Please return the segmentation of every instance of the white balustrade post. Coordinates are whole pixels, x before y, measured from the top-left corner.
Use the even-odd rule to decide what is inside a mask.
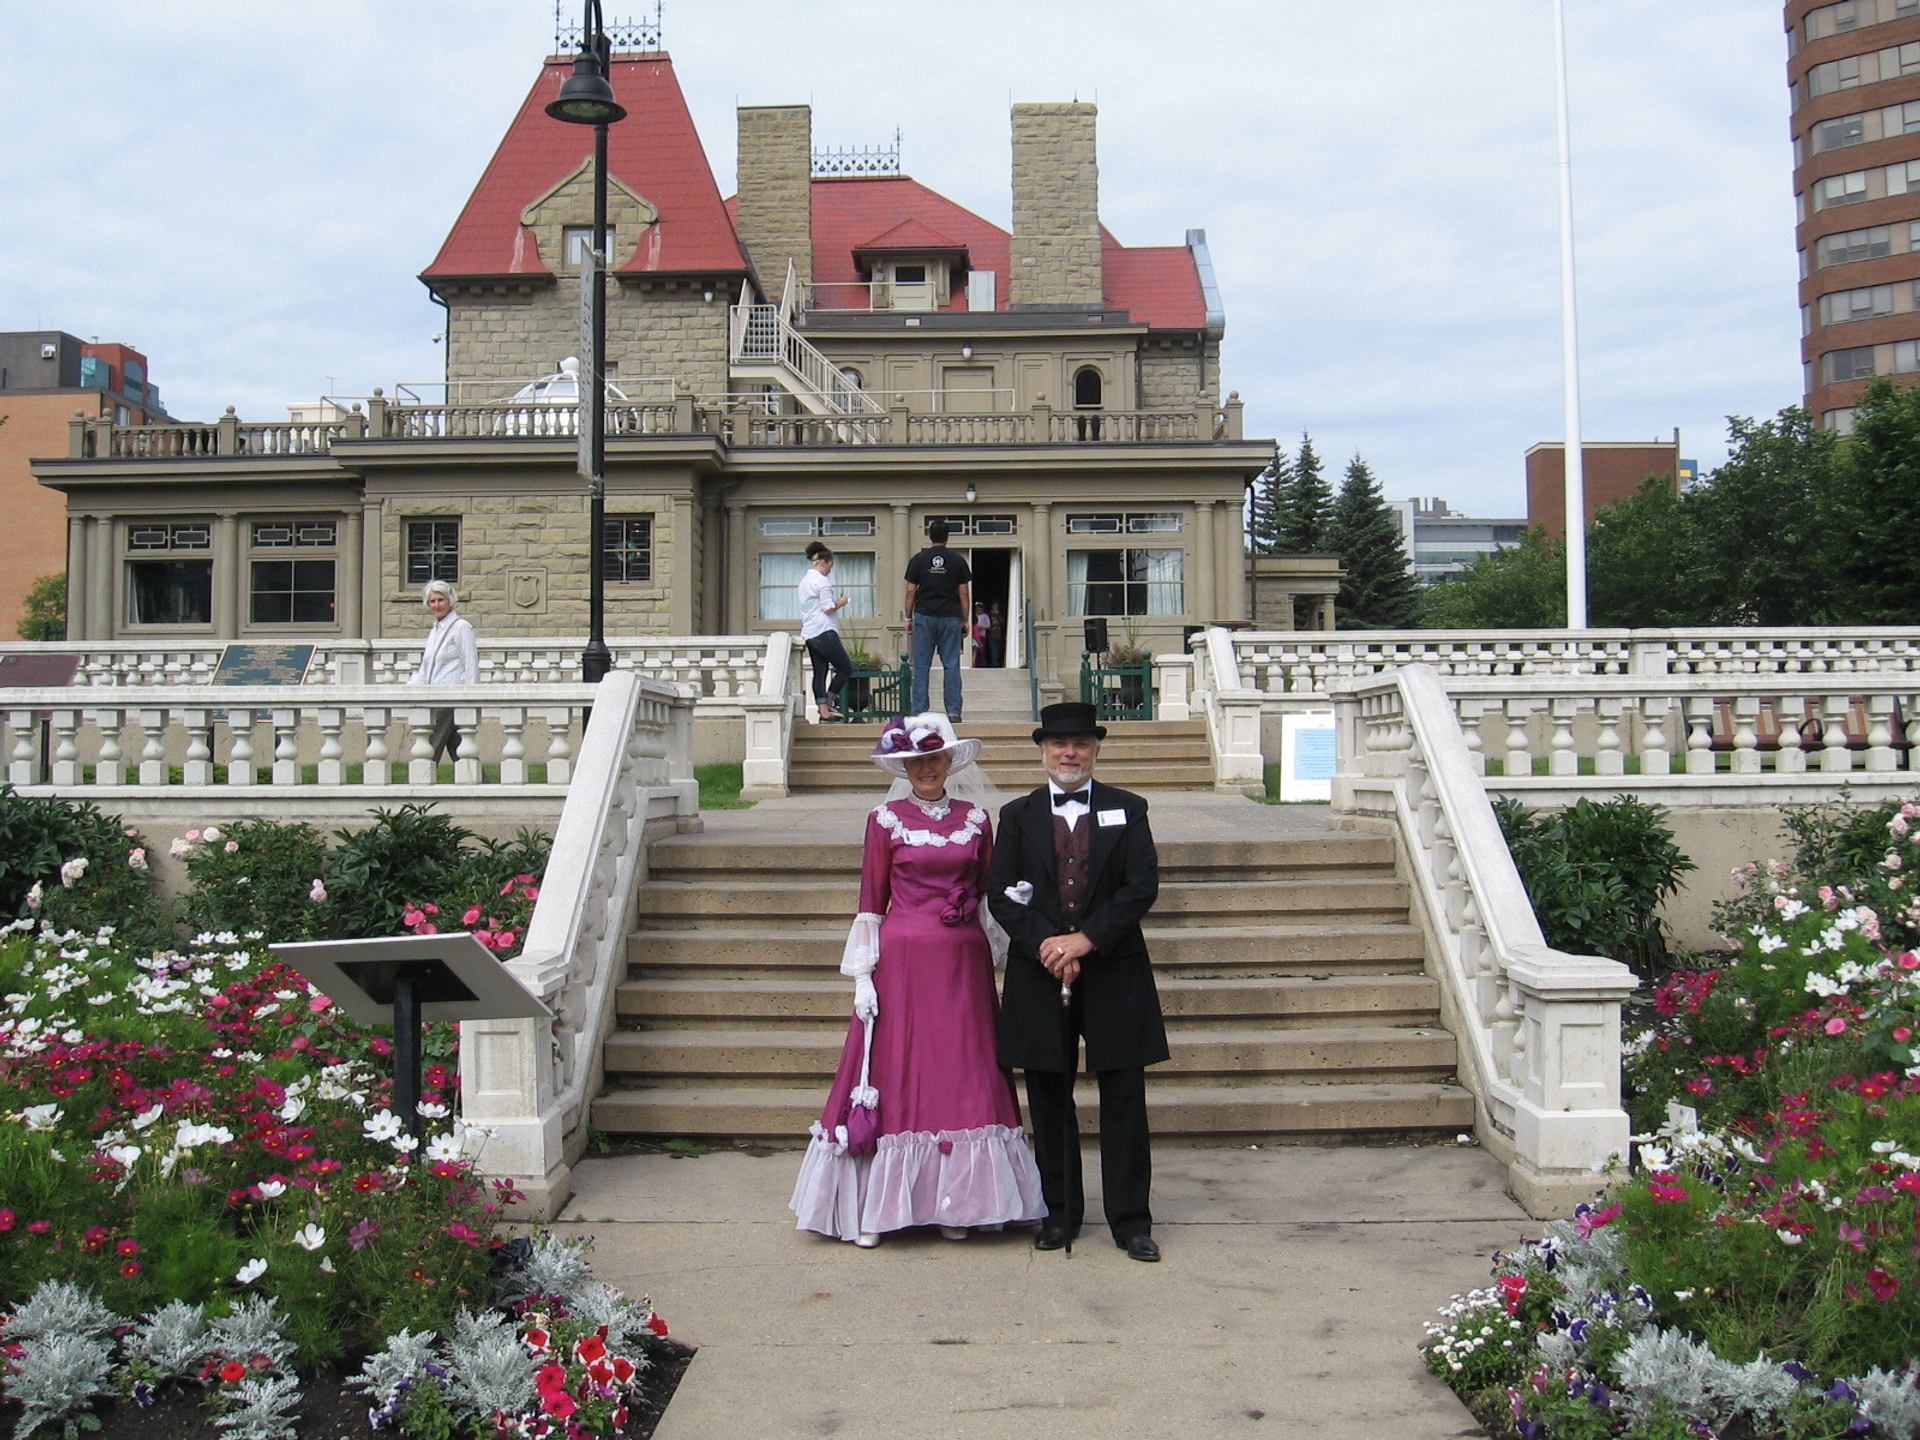
[[[1684,708],[1687,727],[1685,773],[1710,775],[1714,773],[1716,764],[1712,748],[1712,734],[1715,712],[1715,702],[1711,696],[1691,695],[1684,698]]]
[[[80,722],[80,712],[72,709],[57,709],[51,712],[52,749],[51,780],[56,787],[77,788],[82,784],[83,767],[80,761],[77,739]]]
[[[1732,703],[1733,722],[1731,772],[1735,774],[1758,774],[1762,767],[1758,744],[1757,726],[1759,709],[1759,696],[1743,694],[1734,697]]]
[[[362,768],[362,781],[363,785],[384,787],[391,782],[391,740],[390,727],[396,714],[384,707],[369,706],[362,711],[362,720],[366,737],[365,757]]]
[[[1594,761],[1594,774],[1617,776],[1625,774],[1625,755],[1621,744],[1620,721],[1625,705],[1621,700],[1603,698],[1596,703],[1597,729],[1597,746]]]
[[[1807,756],[1804,744],[1803,727],[1806,722],[1806,704],[1800,696],[1782,696],[1775,700],[1778,747],[1775,758],[1775,774],[1803,774],[1807,768]]]
[[[1643,728],[1641,737],[1640,772],[1643,776],[1663,776],[1671,773],[1671,748],[1667,728],[1674,706],[1672,696],[1648,696],[1641,701],[1640,714]]]
[[[1865,769],[1870,772],[1893,772],[1897,767],[1897,757],[1892,743],[1893,727],[1894,697],[1887,694],[1874,694],[1866,698],[1869,720],[1868,748],[1865,759]]]
[[[566,785],[572,780],[573,768],[570,728],[574,711],[570,706],[545,707],[543,714],[548,734],[546,766],[546,783],[550,785]]]
[[[527,715],[525,707],[504,707],[497,713],[502,732],[501,784],[518,785],[527,783],[528,775],[524,737]]]
[[[477,739],[477,734],[481,710],[476,706],[459,706],[454,709],[456,729],[459,737],[454,760],[454,777],[456,785],[475,786],[482,782],[482,764]]]
[[[345,725],[346,713],[342,706],[323,706],[316,711],[316,724],[322,735],[316,771],[317,784],[325,786],[345,784],[344,752],[341,737]],[[372,731],[369,725],[368,732],[370,751]],[[344,658],[356,658],[364,662],[364,656]]]
[[[1527,730],[1528,722],[1534,708],[1531,699],[1515,698],[1504,702],[1508,728],[1504,747],[1503,774],[1508,777],[1523,777],[1532,775],[1532,758]]]
[[[1578,775],[1578,757],[1574,733],[1574,718],[1584,704],[1578,697],[1555,697],[1549,702],[1552,725],[1549,759],[1549,773],[1553,775]]]
[[[276,787],[289,788],[298,786],[301,778],[298,757],[298,731],[300,711],[292,707],[275,707],[270,712],[274,735],[272,770],[273,783]]]
[[[409,752],[407,764],[407,783],[418,786],[431,786],[437,782],[437,765],[433,755],[431,732],[433,723],[432,709],[424,707],[409,707],[405,712],[409,733]]]
[[[213,780],[213,712],[209,709],[196,707],[181,710],[180,715],[181,721],[187,733],[187,745],[182,779],[186,786],[210,786]]]
[[[16,787],[26,787],[38,782],[38,723],[36,712],[30,709],[8,709],[7,719],[12,735],[8,766],[8,782]]]
[[[144,707],[134,713],[142,735],[141,756],[137,772],[140,786],[153,788],[165,786],[169,779],[165,755],[166,711],[156,707]]]
[[[227,784],[231,787],[248,787],[256,784],[255,752],[253,740],[254,713],[251,708],[231,709],[227,712],[227,722],[231,736],[231,747],[227,770]]]
[[[1826,696],[1820,702],[1822,745],[1819,758],[1821,770],[1826,773],[1849,773],[1853,767],[1852,755],[1848,747],[1847,724],[1851,707],[1846,697]]]
[[[121,740],[124,712],[116,709],[96,709],[88,713],[99,735],[99,742],[95,765],[94,784],[101,786],[119,786],[125,784],[126,770]]]

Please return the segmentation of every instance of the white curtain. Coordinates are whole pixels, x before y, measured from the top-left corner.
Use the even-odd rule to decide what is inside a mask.
[[[1088,613],[1086,608],[1089,550],[1070,550],[1066,552],[1068,597],[1067,610],[1069,615],[1080,616]]]
[[[799,610],[796,587],[808,568],[806,557],[800,553],[764,552],[759,557],[760,579],[759,613],[763,620],[798,620]]]
[[[871,619],[876,613],[874,593],[875,571],[875,556],[870,553],[843,553],[836,551],[834,569],[830,577],[838,593],[848,598],[849,603],[841,613],[843,619]]]
[[[1153,549],[1144,552],[1147,560],[1147,598],[1146,613],[1150,615],[1177,615],[1185,613],[1183,574],[1184,551],[1180,549]]]

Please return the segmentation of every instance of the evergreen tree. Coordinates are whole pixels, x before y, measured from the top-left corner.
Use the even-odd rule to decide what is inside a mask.
[[[1415,623],[1419,609],[1415,583],[1399,528],[1369,467],[1357,453],[1347,468],[1328,528],[1328,547],[1340,557],[1344,571],[1336,604],[1338,620],[1342,628],[1410,629]]]
[[[1314,450],[1310,436],[1303,432],[1301,446],[1292,466],[1292,481],[1286,493],[1286,503],[1281,512],[1277,538],[1278,552],[1290,554],[1326,553],[1331,516],[1333,494],[1321,471],[1321,461]]]
[[[1292,462],[1276,442],[1273,458],[1253,483],[1247,527],[1249,549],[1253,555],[1270,555],[1278,553],[1281,522],[1289,504],[1292,481]]]

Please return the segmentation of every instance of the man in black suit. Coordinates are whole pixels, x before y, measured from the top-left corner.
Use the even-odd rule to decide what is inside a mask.
[[[1151,1234],[1149,1137],[1143,1067],[1168,1059],[1166,1035],[1140,922],[1158,895],[1157,855],[1143,797],[1092,780],[1103,729],[1091,704],[1071,702],[1045,706],[1034,733],[1049,784],[1006,804],[1001,813],[987,890],[992,912],[1011,937],[999,1028],[999,1063],[1026,1072],[1028,1108],[1048,1212],[1034,1243],[1041,1250],[1059,1249],[1080,1229],[1083,1213],[1079,1132],[1072,1096],[1080,1036],[1099,1085],[1103,1203],[1114,1241],[1136,1260],[1158,1261],[1160,1252]],[[1063,1022],[1062,986],[1072,991]]]

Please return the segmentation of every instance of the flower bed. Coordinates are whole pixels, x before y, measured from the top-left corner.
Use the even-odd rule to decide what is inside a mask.
[[[648,1389],[659,1361],[678,1373],[658,1316],[593,1279],[579,1250],[545,1237],[509,1241],[500,1228],[518,1197],[509,1182],[484,1180],[470,1160],[481,1135],[458,1120],[457,1038],[449,1026],[429,1027],[420,1140],[391,1111],[390,1039],[359,1028],[293,970],[270,960],[263,935],[204,931],[176,947],[145,948],[109,925],[82,933],[35,922],[45,912],[103,903],[87,877],[144,880],[145,841],[117,826],[100,830],[123,855],[68,856],[15,892],[30,913],[0,932],[0,1197],[0,1347],[6,1358],[4,1417],[17,1435],[71,1433],[99,1417],[156,1436],[141,1412],[188,1415],[179,1433],[269,1439],[295,1434],[303,1384],[316,1376],[332,1410],[351,1404],[363,1434],[585,1437],[635,1432],[634,1417],[659,1409]],[[193,880],[207,882],[181,908],[205,915],[209,893],[268,895],[298,936],[343,913],[327,896],[352,888],[350,865],[313,854],[301,827],[202,828],[176,844]],[[505,861],[506,879],[453,915],[485,926],[496,954],[513,948],[537,893],[538,875]],[[439,901],[399,900],[394,928],[424,929],[461,900],[443,890]]]
[[[1428,1368],[1466,1400],[1494,1435],[1526,1437],[1717,1437],[1721,1440],[1920,1436],[1920,954],[1887,941],[1911,939],[1912,909],[1877,910],[1860,896],[1899,897],[1913,860],[1917,810],[1909,804],[1879,817],[1883,841],[1853,885],[1808,864],[1808,845],[1795,861],[1746,871],[1754,892],[1739,908],[1738,951],[1715,970],[1673,972],[1655,991],[1649,1013],[1626,1047],[1637,1146],[1633,1165],[1602,1197],[1519,1253],[1497,1258],[1493,1286],[1456,1299],[1429,1328]]]

